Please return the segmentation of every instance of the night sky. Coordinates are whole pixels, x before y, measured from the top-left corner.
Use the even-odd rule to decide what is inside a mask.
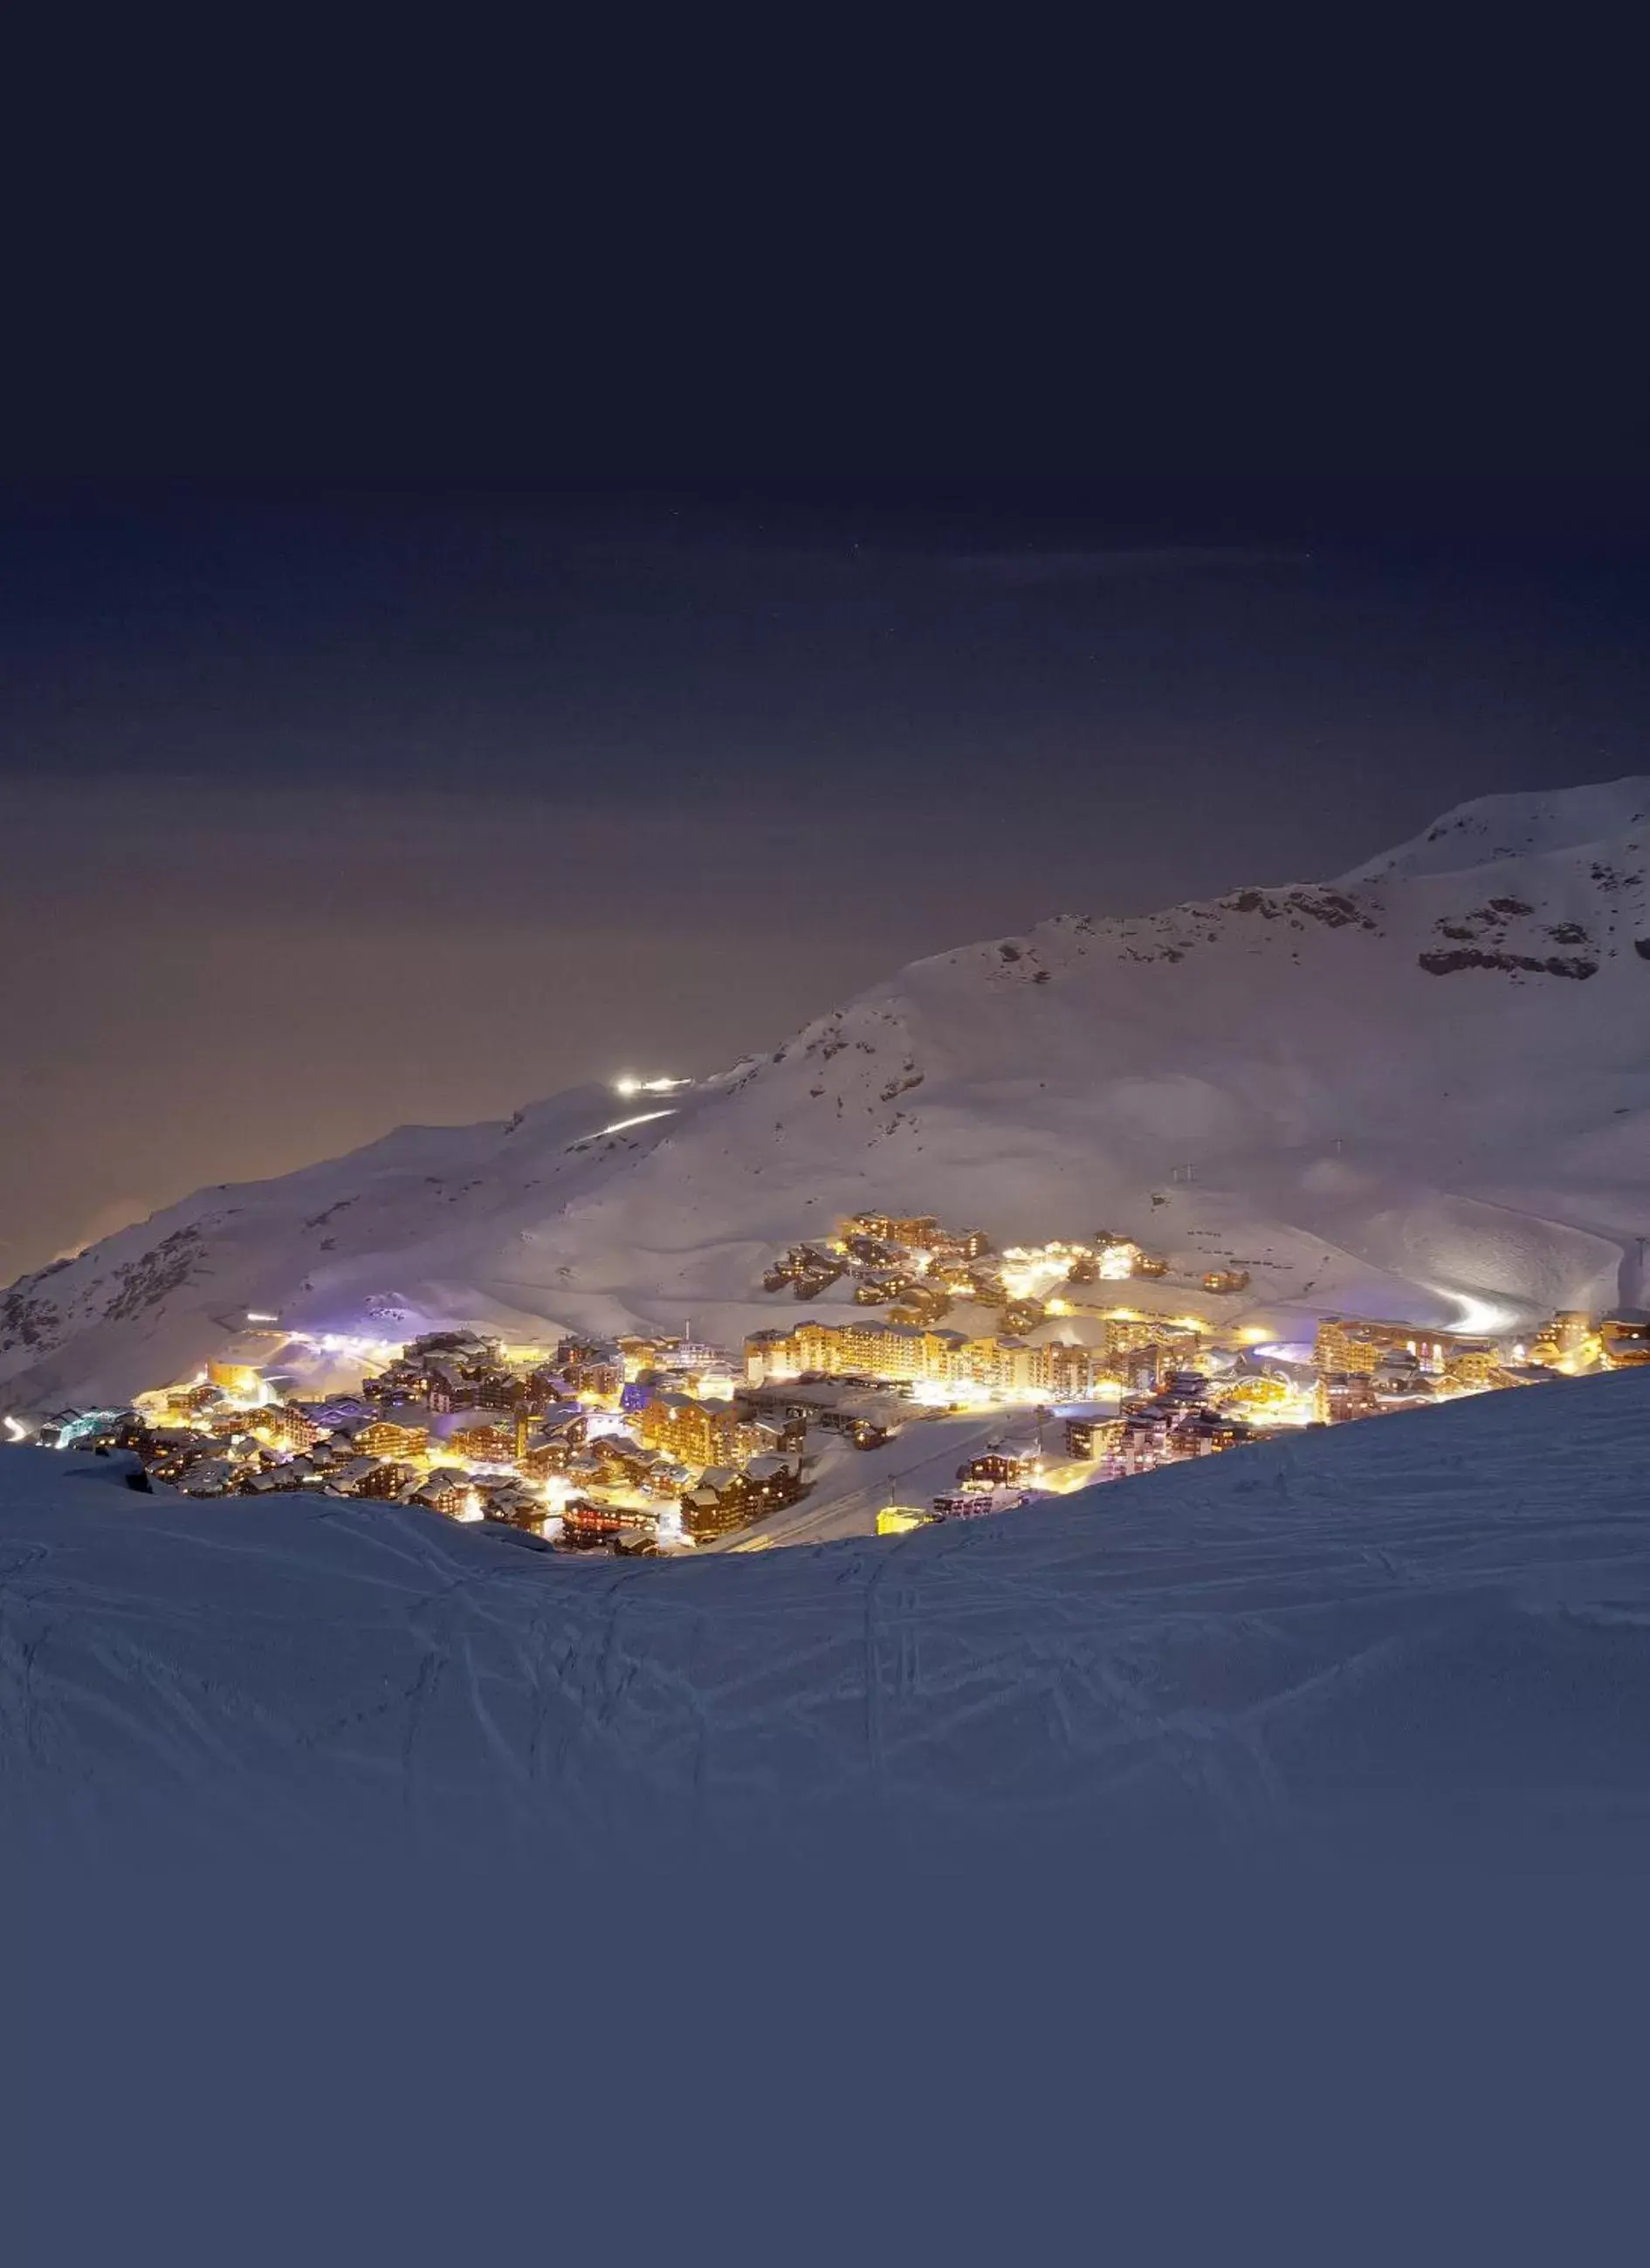
[[[369,1138],[393,1123],[479,1118],[587,1077],[708,1071],[762,1046],[913,956],[1064,910],[1136,910],[1242,883],[1330,875],[1413,831],[1461,797],[1650,770],[1644,568],[1618,545],[1174,535],[1038,524],[1035,514],[443,499],[19,512],[8,533],[0,800],[7,979],[0,1020],[10,1087],[0,1182],[6,1274],[204,1182],[276,1171]]]
[[[763,111],[755,172],[695,114],[662,130],[657,87],[622,138],[513,141],[490,111],[366,173],[350,129],[294,148],[273,93],[261,119],[215,114],[208,173],[104,145],[94,173],[60,166],[36,228],[47,284],[15,330],[0,443],[1,1279],[204,1183],[283,1171],[409,1121],[468,1121],[588,1078],[716,1069],[924,954],[1068,910],[1131,911],[1242,884],[1332,875],[1468,796],[1650,770],[1650,466],[1631,303],[1597,174],[1524,154],[1440,206],[1422,158],[1307,194],[1276,145],[1113,178],[1028,112],[1006,141],[976,122],[935,167],[901,119],[843,144],[840,109]]]

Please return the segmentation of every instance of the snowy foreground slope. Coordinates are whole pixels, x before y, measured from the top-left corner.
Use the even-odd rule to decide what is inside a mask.
[[[1511,1329],[1564,1305],[1596,1308],[1640,1292],[1639,1239],[1650,1227],[1650,780],[1473,804],[1335,885],[1252,888],[1138,921],[1059,917],[1028,934],[936,955],[812,1025],[770,1057],[654,1095],[583,1088],[480,1127],[403,1129],[356,1153],[269,1182],[211,1189],[14,1286],[0,1302],[0,1409],[113,1400],[189,1373],[253,1308],[301,1329],[401,1338],[433,1323],[490,1322],[518,1334],[683,1325],[722,1341],[795,1311],[755,1293],[771,1250],[863,1206],[936,1212],[1005,1243],[1108,1229],[1168,1252],[1181,1271],[1234,1263],[1251,1272],[1250,1316],[1275,1327],[1337,1307],[1479,1329]]]
[[[652,1850],[808,1845],[880,1821],[936,1849],[954,1831],[1018,1843],[1034,1834],[1121,1854],[1171,1846],[1402,1851],[1464,1835],[1582,1854],[1650,1847],[1650,1373],[1630,1373],[1493,1396],[1253,1448],[1002,1517],[890,1539],[693,1563],[582,1563],[404,1508],[298,1498],[203,1503],[126,1490],[107,1460],[0,1451],[0,1833],[10,1850],[75,1847],[138,1828],[173,1852],[221,1839],[309,1850],[329,1833],[478,1849],[521,1840],[577,1859],[635,1835]]]

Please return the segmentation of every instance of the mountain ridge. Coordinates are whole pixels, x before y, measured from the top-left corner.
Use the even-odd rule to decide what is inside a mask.
[[[254,1310],[307,1331],[384,1336],[460,1319],[529,1334],[681,1324],[730,1340],[782,1313],[755,1291],[765,1255],[864,1204],[942,1213],[1009,1243],[1108,1227],[1251,1270],[1255,1313],[1278,1328],[1341,1306],[1473,1329],[1510,1328],[1559,1305],[1602,1305],[1635,1289],[1639,1234],[1650,1227],[1649,780],[1632,777],[1590,788],[1477,799],[1337,880],[1246,887],[1139,917],[1057,915],[1026,932],[931,954],[807,1026],[773,1052],[654,1095],[586,1086],[472,1127],[401,1127],[357,1151],[271,1181],[209,1188],[0,1294],[0,1401],[15,1410],[55,1398],[114,1399],[194,1368]]]

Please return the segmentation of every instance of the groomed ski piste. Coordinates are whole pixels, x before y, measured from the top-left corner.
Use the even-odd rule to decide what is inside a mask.
[[[914,1848],[954,1836],[1046,1838],[1088,1852],[1175,1848],[1399,1853],[1465,1838],[1570,1855],[1650,1850],[1650,1373],[1618,1373],[1310,1433],[985,1519],[882,1538],[675,1563],[569,1560],[501,1530],[385,1505],[296,1498],[201,1502],[128,1488],[118,1458],[0,1451],[0,1830],[10,1850],[84,1851],[132,1832],[176,1852],[227,1842],[305,1849],[335,1836],[396,1846],[534,1846],[577,1860],[634,1837],[652,1851],[824,1847],[851,1830],[893,1824]]]

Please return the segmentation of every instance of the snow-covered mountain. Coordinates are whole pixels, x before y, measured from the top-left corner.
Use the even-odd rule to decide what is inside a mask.
[[[1250,1270],[1252,1314],[1283,1329],[1311,1312],[1344,1307],[1486,1329],[1639,1292],[1639,1240],[1650,1227],[1650,779],[1463,805],[1416,840],[1332,883],[1247,888],[1138,920],[1058,916],[1028,933],[935,955],[809,1026],[771,1056],[661,1093],[579,1089],[482,1126],[402,1129],[357,1152],[268,1182],[212,1189],[14,1285],[0,1303],[0,1396],[13,1410],[63,1398],[110,1400],[190,1370],[254,1310],[304,1330],[398,1337],[435,1322],[466,1319],[541,1336],[548,1324],[608,1331],[644,1323],[726,1338],[792,1314],[755,1290],[767,1255],[862,1206],[935,1212],[1005,1243],[1109,1229],[1168,1252],[1181,1273],[1231,1263]]]

